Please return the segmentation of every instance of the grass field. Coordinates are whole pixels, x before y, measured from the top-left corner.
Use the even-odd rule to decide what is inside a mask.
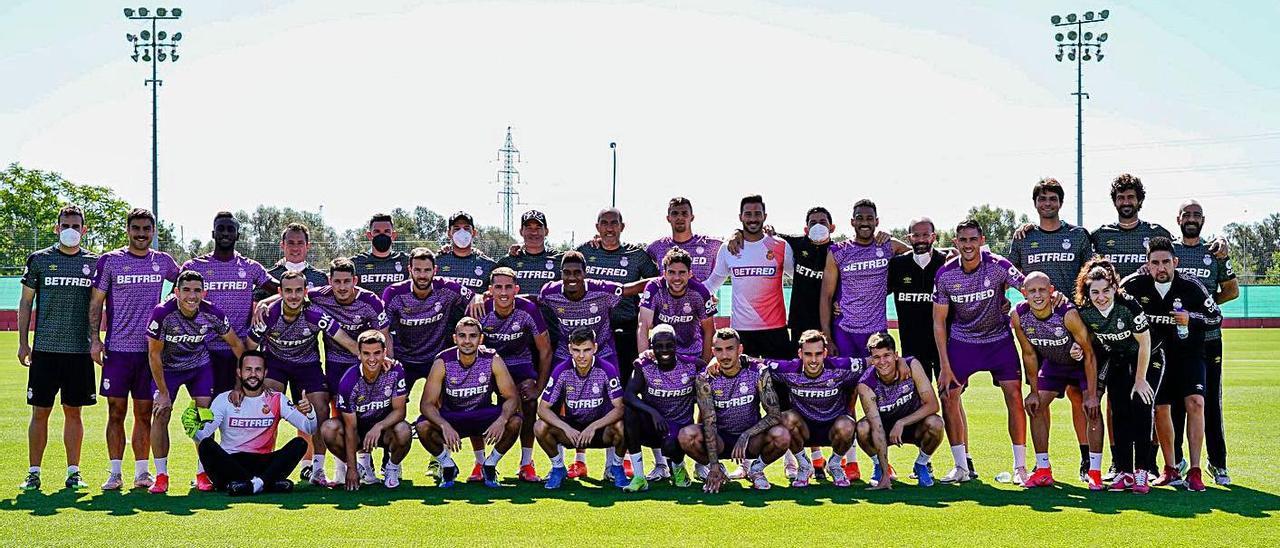
[[[1158,488],[1148,495],[1088,492],[1072,478],[1078,455],[1064,402],[1056,405],[1052,455],[1062,481],[1056,488],[1027,491],[990,480],[996,472],[1009,469],[1011,459],[998,390],[976,383],[967,396],[973,453],[982,480],[962,485],[922,489],[902,482],[889,492],[867,492],[862,482],[844,490],[823,485],[797,491],[781,487],[758,493],[736,484],[716,496],[662,484],[641,495],[626,495],[592,480],[550,493],[539,486],[513,483],[500,491],[469,485],[445,491],[425,476],[426,453],[417,445],[407,458],[406,482],[397,490],[367,487],[355,494],[305,487],[292,494],[239,499],[187,490],[194,469],[194,453],[175,420],[170,467],[175,483],[168,497],[140,492],[104,493],[96,488],[105,479],[104,406],[87,409],[83,469],[91,488],[75,492],[60,489],[63,463],[60,414],[56,412],[44,465],[45,492],[24,494],[16,489],[27,467],[25,371],[16,364],[16,334],[0,332],[0,543],[7,545],[249,545],[282,544],[324,546],[350,541],[395,545],[546,545],[574,541],[616,546],[721,545],[963,545],[1280,545],[1280,477],[1272,460],[1280,451],[1272,421],[1280,412],[1280,330],[1227,330],[1226,380],[1228,441],[1234,486],[1195,493]],[[908,447],[890,453],[900,470],[907,470],[916,450]],[[590,472],[598,479],[603,457],[593,450]],[[944,448],[935,459],[943,471],[951,461]],[[783,484],[781,466],[770,467],[771,479]],[[512,454],[500,467],[510,474],[518,455]],[[546,458],[538,457],[539,472],[547,470]],[[175,405],[186,406],[185,393]]]

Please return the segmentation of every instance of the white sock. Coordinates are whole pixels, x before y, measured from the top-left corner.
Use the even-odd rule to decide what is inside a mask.
[[[850,463],[857,463],[858,448],[856,443],[850,447],[850,449],[842,456],[846,461]]]
[[[1035,453],[1036,465],[1037,468],[1043,468],[1047,469],[1050,468],[1050,462],[1048,453],[1040,453]]]
[[[340,479],[345,478],[346,473],[348,468],[347,463],[341,459],[337,459],[335,466],[335,479]]]
[[[156,457],[154,460],[155,467],[157,474],[167,474],[167,457],[163,458]]]
[[[521,460],[520,464],[522,467],[526,465],[532,464],[533,454],[533,448],[529,447],[522,447],[521,452]]]
[[[371,468],[373,467],[372,462],[372,455],[373,454],[369,453],[362,452],[357,454],[359,464]]]
[[[67,471],[68,475],[73,474],[79,472],[79,468],[78,465],[68,465],[67,467]]]
[[[321,454],[314,455],[312,461],[313,473],[318,471],[323,473],[327,465],[326,462],[326,454],[323,453]]]
[[[479,450],[473,450],[474,462],[480,463],[485,461],[485,457],[483,449]]]
[[[490,453],[488,457],[483,460],[484,465],[489,466],[496,466],[500,461],[503,456],[503,453],[498,451],[495,447]]]
[[[1025,468],[1026,464],[1026,445],[1012,445],[1013,457],[1013,466],[1015,470],[1018,468]]]
[[[630,459],[632,466],[634,477],[641,477],[645,476],[643,459],[641,450],[638,452],[630,455]]]
[[[951,450],[956,467],[965,469],[967,472],[967,455],[966,448],[964,444],[952,445]]]
[[[113,475],[122,475],[122,460],[119,459],[109,460],[110,472]]]
[[[586,455],[585,451],[580,450],[575,453],[575,462],[580,462],[586,464]],[[607,451],[607,454],[611,455],[614,453],[611,451]]]
[[[1103,454],[1100,452],[1095,453],[1090,451],[1089,456],[1089,470],[1096,471],[1100,471],[1103,457]]]
[[[566,451],[565,452],[565,447],[560,445],[557,445],[558,455],[561,461],[563,461],[564,460]]]
[[[264,481],[258,477],[254,477],[250,480],[253,487],[253,493],[261,493],[264,488]]]
[[[927,466],[932,456],[921,450],[918,455],[916,460],[916,464],[921,465]]]
[[[455,462],[454,462],[448,449],[444,449],[440,454],[436,455],[437,460],[438,460],[442,467],[456,466]]]
[[[654,465],[655,467],[662,466],[666,466],[666,461],[663,455],[662,449],[658,448],[653,448],[652,451]]]
[[[135,460],[135,477],[140,476],[147,473],[149,466],[149,461],[145,460]]]
[[[40,466],[30,466],[29,469],[29,473],[33,473],[38,474],[42,471]]]
[[[810,456],[812,460],[818,460],[822,458],[822,452],[820,448],[812,448]]]
[[[784,455],[784,462],[788,464],[793,464],[793,465],[797,464],[796,456],[792,451],[788,450]]]
[[[622,457],[616,453],[612,448],[606,448],[606,466],[613,466],[622,464]],[[585,456],[581,453],[578,453],[579,456]]]
[[[563,455],[558,455],[550,457],[550,463],[553,468],[564,468],[564,460]]]

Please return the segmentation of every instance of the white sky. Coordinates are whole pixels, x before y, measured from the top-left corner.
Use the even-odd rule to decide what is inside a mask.
[[[610,141],[619,142],[618,200],[629,224],[624,239],[647,242],[667,231],[662,215],[668,197],[684,194],[694,200],[697,231],[721,235],[735,227],[738,197],[761,192],[778,229],[798,232],[805,208],[826,205],[843,231],[851,202],[866,196],[879,202],[883,227],[899,226],[920,213],[951,225],[972,205],[986,202],[1031,213],[1028,188],[1043,174],[1059,177],[1074,205],[1075,164],[1074,65],[1055,62],[1050,14],[1063,13],[1055,3],[981,3],[955,7],[882,6],[871,2],[358,2],[195,3],[171,29],[184,32],[180,62],[161,65],[161,216],[204,239],[214,211],[272,205],[317,209],[339,230],[361,224],[372,211],[423,205],[443,214],[467,208],[481,224],[500,226],[496,158],[508,124],[523,155],[523,207],[546,211],[556,241],[593,233],[594,213],[609,203]],[[1157,13],[1121,4],[1112,6],[1105,62],[1085,65],[1086,223],[1090,228],[1114,218],[1105,191],[1114,174],[1131,170],[1149,184],[1146,218],[1170,224],[1178,201],[1196,195],[1205,204],[1210,232],[1233,220],[1254,220],[1279,209],[1280,80],[1271,54],[1248,47],[1249,24],[1280,17],[1276,4],[1220,9],[1189,3]],[[73,181],[109,185],[137,205],[150,206],[150,91],[142,85],[148,70],[131,62],[124,34],[140,28],[101,2],[17,2],[0,10],[0,74],[17,77],[0,86],[0,161],[60,172]]]

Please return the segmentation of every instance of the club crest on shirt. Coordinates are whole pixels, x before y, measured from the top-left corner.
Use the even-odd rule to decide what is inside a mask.
[[[121,270],[126,273],[131,271],[132,269],[132,267],[127,265],[125,266],[123,266]]]
[[[476,266],[474,269],[474,274],[478,276],[482,276],[483,274],[483,268],[480,266]]]
[[[907,276],[902,279],[903,284],[911,284],[913,279],[909,276]]]
[[[439,312],[442,308],[442,303],[438,302],[434,303],[433,309],[435,312]]]
[[[403,266],[400,262],[396,262],[395,264],[394,262],[394,267],[397,272],[399,272],[403,270]],[[449,268],[447,266],[443,268],[446,270]]]
[[[247,276],[247,272],[242,268],[238,270],[237,275],[238,277],[243,279]]]
[[[739,391],[741,394],[745,394],[749,393],[750,389],[749,385],[744,382],[739,384]]]
[[[1117,329],[1121,330],[1125,328],[1125,324],[1123,320],[1119,319],[1117,321]]]
[[[518,321],[513,321],[511,325],[511,331],[514,332],[518,332],[521,330],[522,326],[520,322]]]
[[[1148,250],[1149,248],[1150,237],[1144,237],[1143,242],[1143,244],[1144,250]]]
[[[600,394],[601,390],[599,385],[597,383],[596,385],[592,385],[592,390],[593,394]]]
[[[552,270],[554,267],[554,262],[550,260],[547,260],[544,265],[546,270]]]
[[[662,383],[662,379],[660,378],[656,378],[651,382],[656,386],[660,386]]]
[[[1064,250],[1069,250],[1071,247],[1071,241],[1068,239],[1064,239],[1061,245]]]
[[[686,302],[685,301],[682,308],[683,312],[687,314],[692,312],[692,307],[690,303]]]
[[[680,379],[680,383],[683,384],[688,383],[689,379],[689,378],[688,374],[682,374]]]
[[[264,402],[261,412],[265,415],[270,413],[270,409],[268,405]]]
[[[876,255],[879,259],[880,258],[884,257],[884,252],[883,248],[877,248],[876,251]]]
[[[384,388],[384,395],[389,397],[392,393],[392,387],[388,386]]]
[[[309,327],[304,327],[302,333],[304,337],[312,335],[310,330]],[[278,337],[278,332],[275,334],[273,334],[273,338]]]
[[[595,304],[591,304],[589,308],[589,312],[593,314],[597,313],[599,309],[597,305]]]
[[[621,257],[619,261],[619,265],[622,267],[626,267],[629,265],[629,261],[627,257]]]
[[[159,264],[153,263],[151,265],[151,269],[155,272],[159,272],[160,268]]]
[[[1054,332],[1055,336],[1059,337],[1063,335],[1063,329],[1060,327],[1055,327]]]
[[[82,267],[82,272],[86,275],[90,275],[92,271],[90,266],[88,264],[84,264]]]
[[[695,249],[695,254],[702,255],[705,253],[705,248],[702,246],[697,246]]]
[[[766,259],[771,261],[775,259],[775,255],[774,251],[770,249],[766,251]]]
[[[989,278],[984,278],[984,287],[989,287],[991,286],[991,282]]]
[[[1212,265],[1212,259],[1209,255],[1205,255],[1202,260],[1205,265],[1208,266]]]

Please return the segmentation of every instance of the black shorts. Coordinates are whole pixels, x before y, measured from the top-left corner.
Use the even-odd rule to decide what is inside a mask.
[[[96,403],[96,389],[97,385],[93,361],[88,353],[65,353],[33,351],[31,355],[31,363],[27,391],[27,404],[37,407],[53,407],[56,395],[61,394],[61,404],[70,407],[90,406]]]
[[[608,448],[613,446],[606,443],[604,439],[605,432],[608,426],[597,429],[589,443],[587,444],[586,448]],[[580,432],[590,425],[590,423],[581,423],[562,416],[562,420],[576,430]]]
[[[746,330],[739,331],[740,338],[744,348],[744,354],[749,356],[770,359],[788,359],[796,357],[796,348],[791,345],[791,341],[786,326],[780,328],[750,331]]]
[[[1204,396],[1206,384],[1206,368],[1202,353],[1195,355],[1187,355],[1181,352],[1171,352],[1165,356],[1166,360],[1166,368],[1163,380],[1156,397],[1156,405],[1170,405],[1176,402],[1181,402],[1186,397],[1194,395]]]
[[[919,446],[923,435],[925,431],[924,429],[925,420],[920,420],[913,424],[904,426],[902,434],[902,443]],[[893,417],[886,418],[882,416],[882,425],[885,430],[886,442],[887,444],[889,434],[895,426],[899,418]]]

